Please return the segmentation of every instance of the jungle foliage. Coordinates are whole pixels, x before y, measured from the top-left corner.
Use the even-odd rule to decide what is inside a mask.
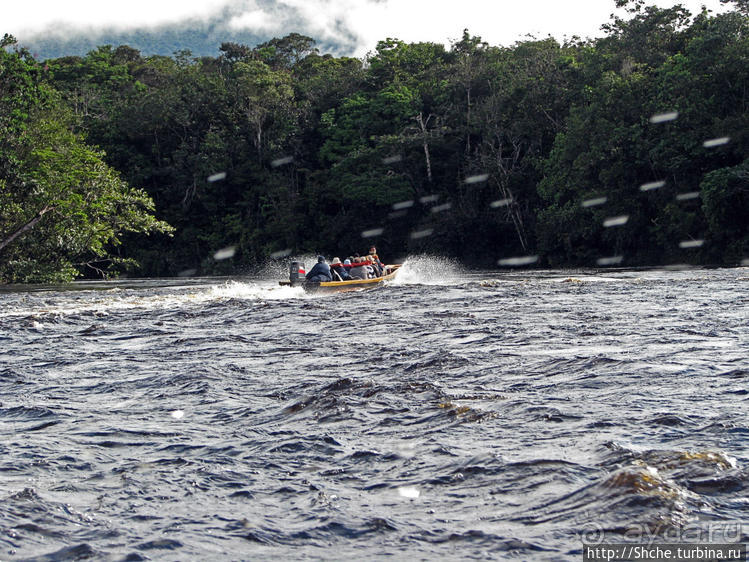
[[[749,27],[745,2],[732,2],[732,12],[691,14],[681,6],[664,9],[647,6],[640,0],[616,0],[629,16],[612,18],[600,39],[527,39],[508,47],[492,46],[467,32],[450,46],[385,39],[364,60],[320,54],[313,39],[295,33],[254,46],[225,42],[216,57],[196,57],[184,50],[171,57],[145,56],[129,46],[102,46],[83,57],[69,56],[38,63],[21,50],[2,49],[0,68],[0,279],[15,281],[64,278],[107,270],[114,273],[137,262],[139,275],[158,276],[182,272],[235,273],[288,253],[350,254],[374,242],[387,259],[422,251],[457,257],[464,263],[491,267],[510,256],[538,256],[537,264],[556,266],[635,265],[681,263],[736,265],[749,256]],[[232,259],[216,260],[217,250],[234,247]]]

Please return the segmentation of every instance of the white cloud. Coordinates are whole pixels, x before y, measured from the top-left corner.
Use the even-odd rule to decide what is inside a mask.
[[[260,9],[256,9],[231,18],[229,22],[229,27],[234,30],[241,29],[254,30],[252,31],[273,33],[281,29],[281,21],[271,14]]]
[[[560,40],[570,36],[592,37],[602,35],[600,29],[614,9],[614,0],[578,0],[574,5],[556,0],[379,0],[132,0],[126,2],[103,2],[99,0],[28,0],[24,2],[7,2],[3,9],[4,32],[20,35],[24,32],[52,31],[70,26],[89,29],[106,26],[121,28],[144,26],[149,27],[188,19],[215,16],[224,8],[231,8],[230,27],[235,30],[241,29],[280,37],[292,32],[302,33],[324,43],[340,43],[356,45],[354,55],[362,56],[375,48],[377,41],[392,37],[408,42],[431,41],[447,44],[461,38],[463,28],[493,45],[509,45],[531,34],[537,37],[553,36]],[[681,0],[694,13],[699,12],[702,4],[716,11],[722,9],[719,0]],[[666,7],[676,4],[680,0],[658,0],[653,3]]]
[[[216,13],[223,7],[233,2],[229,0],[129,0],[125,2],[114,2],[98,0],[30,0],[23,2],[4,2],[2,13],[3,32],[17,33],[45,30],[52,26],[91,28],[110,26],[118,28],[145,27],[152,27],[189,18],[203,18]]]

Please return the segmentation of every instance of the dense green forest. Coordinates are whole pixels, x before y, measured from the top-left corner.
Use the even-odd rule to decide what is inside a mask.
[[[385,39],[363,60],[320,53],[313,39],[295,33],[254,46],[224,41],[217,56],[145,56],[129,46],[103,46],[84,55],[38,61],[6,35],[0,55],[0,280],[7,282],[51,281],[119,273],[147,276],[242,273],[271,259],[300,253],[350,254],[376,243],[385,260],[422,252],[453,257],[468,265],[626,266],[680,263],[736,265],[749,258],[749,21],[746,1],[730,2],[731,12],[691,14],[679,5],[666,9],[647,6],[640,0],[617,0],[628,16],[612,18],[599,39],[529,39],[510,46],[492,46],[467,32],[450,46]]]

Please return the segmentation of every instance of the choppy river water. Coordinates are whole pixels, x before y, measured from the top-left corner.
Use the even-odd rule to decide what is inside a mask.
[[[409,259],[396,283],[367,292],[317,296],[278,286],[275,278],[102,283],[0,292],[0,560],[102,560],[450,559],[580,560],[583,540],[749,542],[749,270],[473,272],[428,267],[428,259]]]

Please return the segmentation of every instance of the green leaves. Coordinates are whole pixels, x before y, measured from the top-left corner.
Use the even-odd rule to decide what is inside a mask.
[[[746,257],[745,157],[749,138],[746,85],[749,80],[749,34],[741,0],[736,11],[715,15],[705,11],[693,17],[681,6],[661,10],[638,0],[616,0],[628,17],[612,19],[604,38],[583,40],[528,39],[506,47],[491,46],[467,31],[452,46],[387,38],[364,60],[319,53],[313,39],[295,33],[254,47],[224,42],[218,56],[197,58],[185,50],[172,57],[144,56],[128,46],[103,46],[82,57],[65,57],[40,65],[26,52],[2,53],[0,72],[0,245],[0,275],[5,279],[71,278],[73,263],[79,271],[123,267],[135,257],[144,264],[141,274],[163,275],[198,269],[202,273],[230,273],[283,251],[348,251],[361,243],[361,232],[383,232],[377,243],[388,253],[431,250],[493,267],[500,256],[541,255],[541,263],[594,265],[599,257],[625,255],[627,264],[690,260],[735,262]],[[155,236],[145,245],[138,233],[170,231],[154,214],[175,225],[174,237]],[[235,247],[234,258],[216,262],[215,251]],[[705,239],[705,247],[680,242]]]
[[[4,170],[0,188],[0,280],[14,282],[68,281],[82,272],[73,264],[106,258],[110,249],[118,244],[124,232],[169,232],[172,228],[152,216],[153,203],[144,192],[130,187],[103,160],[103,153],[87,146],[79,135],[71,131],[71,116],[55,94],[27,79],[33,75],[34,67],[29,61],[22,64],[21,55],[2,51],[0,57],[4,79],[14,78],[15,88],[20,95],[2,97],[0,124],[7,134],[3,140],[3,151],[0,155],[0,169]]]

